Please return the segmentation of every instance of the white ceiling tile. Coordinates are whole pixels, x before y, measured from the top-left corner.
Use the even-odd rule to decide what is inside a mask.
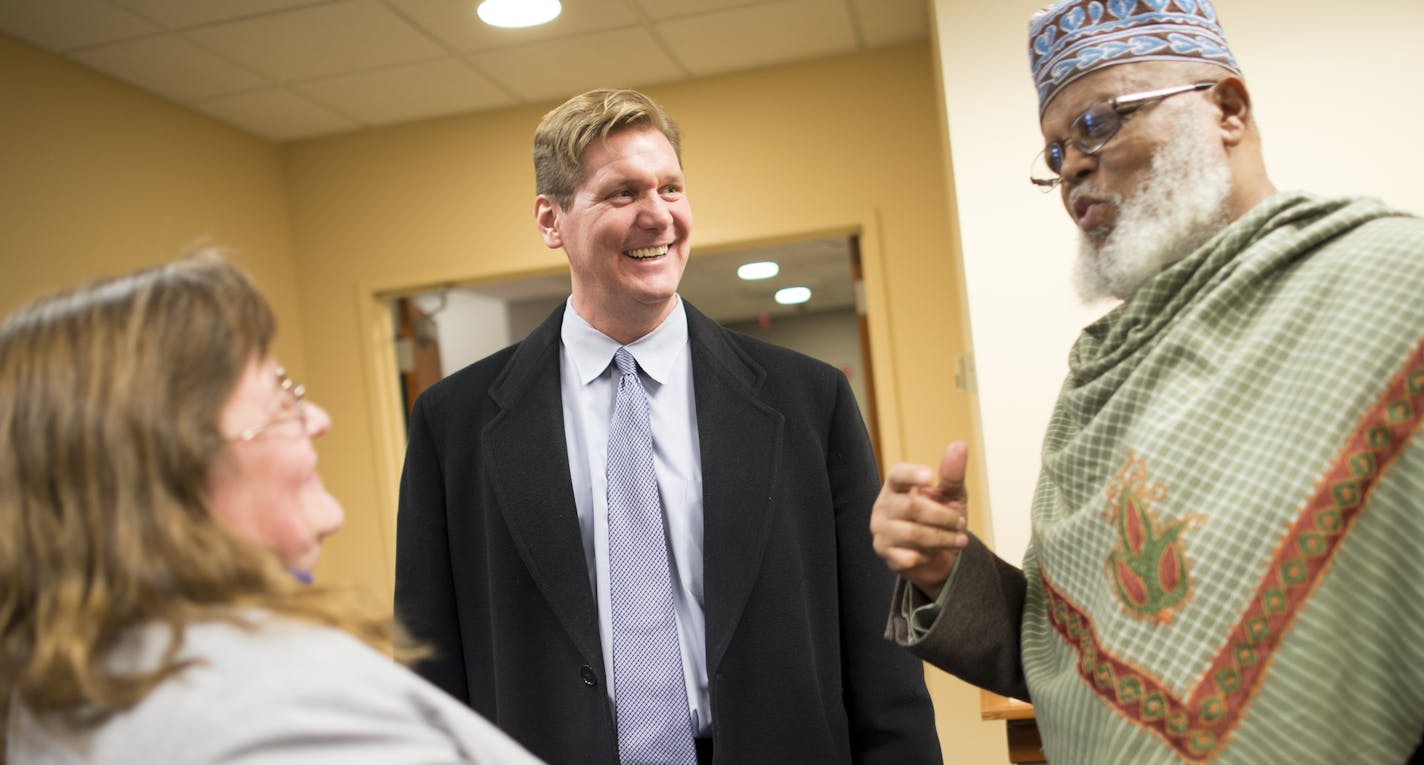
[[[871,48],[925,38],[928,34],[929,20],[927,0],[853,0],[855,13],[859,21],[864,44]]]
[[[361,127],[357,123],[333,113],[301,97],[280,88],[261,91],[194,104],[192,108],[253,133],[278,142],[352,130]]]
[[[598,87],[634,87],[681,78],[686,75],[641,26],[477,54],[468,57],[480,70],[511,90],[531,101],[561,99]]]
[[[74,58],[102,72],[180,103],[258,89],[267,84],[264,80],[173,34],[140,39],[76,52]]]
[[[191,39],[243,65],[281,81],[298,81],[438,57],[446,52],[388,9],[370,0],[316,6],[198,29],[187,33]]]
[[[856,42],[848,10],[840,0],[789,0],[784,2],[753,6],[657,23],[655,27],[674,55],[695,75],[706,75],[856,50]]]
[[[304,84],[294,89],[369,125],[399,122],[441,115],[501,107],[516,103],[511,96],[458,60],[443,59],[438,61],[401,66]]]
[[[64,52],[136,37],[162,31],[159,27],[127,11],[102,0],[0,0],[0,28],[48,50]]]
[[[625,0],[564,0],[561,15],[547,24],[523,29],[504,29],[488,26],[478,19],[475,10],[479,0],[388,0],[392,6],[430,34],[458,51],[474,52],[587,33],[609,30],[636,24],[640,20]]]
[[[772,3],[779,0],[635,0],[647,17],[654,20],[663,20],[752,5]]]
[[[117,4],[171,29],[182,29],[198,25],[253,17],[274,11],[294,9],[315,4],[325,0],[111,0]]]

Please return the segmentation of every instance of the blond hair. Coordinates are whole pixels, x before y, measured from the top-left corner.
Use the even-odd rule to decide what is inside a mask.
[[[213,515],[206,492],[208,477],[227,444],[218,428],[218,416],[249,363],[267,357],[276,323],[268,302],[242,272],[218,255],[208,253],[41,299],[11,316],[0,328],[0,542],[0,714],[12,695],[31,712],[95,721],[134,704],[186,665],[177,658],[186,624],[217,618],[245,624],[257,609],[344,629],[380,650],[390,650],[395,634],[392,622],[357,605],[349,594],[300,586],[272,553],[228,532]],[[109,665],[106,656],[128,630],[154,624],[168,627],[171,642],[157,668],[120,672]]]
[[[562,209],[568,210],[575,190],[583,181],[582,157],[585,150],[596,137],[605,142],[614,131],[637,127],[653,127],[666,136],[680,162],[680,130],[661,106],[644,94],[628,89],[598,89],[573,97],[545,115],[535,132],[533,153],[536,181],[536,193],[550,198]]]

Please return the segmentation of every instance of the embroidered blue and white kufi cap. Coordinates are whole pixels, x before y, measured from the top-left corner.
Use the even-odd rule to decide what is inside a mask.
[[[1038,95],[1040,116],[1060,90],[1084,75],[1109,66],[1150,61],[1191,61],[1218,65],[1240,75],[1240,70],[1230,51],[1214,10],[1209,0],[1059,0],[1031,17],[1029,28],[1030,65]]]

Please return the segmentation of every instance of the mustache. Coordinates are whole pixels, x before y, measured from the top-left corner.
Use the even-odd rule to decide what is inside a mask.
[[[1099,188],[1089,181],[1080,185],[1074,186],[1068,195],[1067,201],[1069,208],[1074,208],[1082,197],[1087,197],[1116,206],[1121,206],[1123,199],[1122,195]]]

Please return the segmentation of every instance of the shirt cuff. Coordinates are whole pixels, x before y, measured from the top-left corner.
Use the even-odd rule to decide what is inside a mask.
[[[901,607],[908,629],[908,638],[912,643],[921,641],[930,632],[948,602],[951,589],[962,555],[957,556],[949,575],[937,598],[932,601],[914,585],[907,582],[904,592]]]

